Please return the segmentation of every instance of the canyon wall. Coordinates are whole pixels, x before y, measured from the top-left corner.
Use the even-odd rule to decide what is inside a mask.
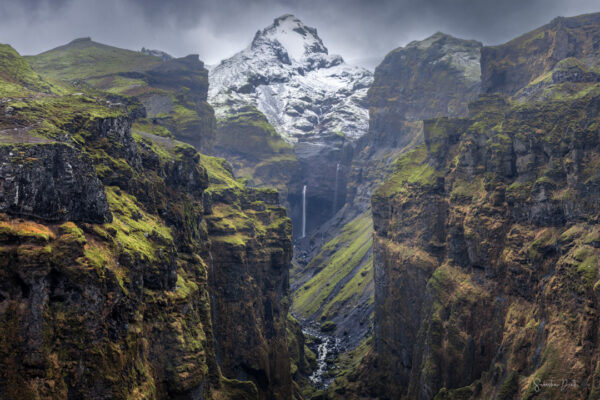
[[[381,384],[363,383],[363,393],[373,397],[396,399],[507,399],[522,398],[577,399],[598,397],[598,225],[598,175],[600,92],[596,77],[598,66],[597,44],[600,39],[598,14],[559,20],[501,46],[482,49],[483,95],[469,105],[469,114],[462,118],[437,118],[424,121],[424,144],[398,158],[394,172],[373,195],[374,241],[375,318],[374,353],[370,360],[368,377],[380,373]]]
[[[233,178],[230,166],[224,160],[203,155],[190,145],[173,139],[182,132],[147,118],[147,108],[135,96],[113,95],[83,84],[50,84],[10,47],[4,45],[0,90],[0,189],[0,295],[1,353],[0,397],[8,399],[45,398],[268,399],[293,397],[286,331],[288,276],[291,253],[291,224],[274,191],[251,189]],[[176,61],[198,71],[198,59],[161,61],[152,57],[117,49],[125,66],[133,59],[153,66],[144,79],[177,93],[179,82],[188,80],[180,68],[170,71]],[[103,60],[100,51],[93,70],[84,71],[89,82],[95,82],[94,72],[113,69],[114,58]],[[197,99],[206,99],[206,86],[188,84]],[[201,143],[215,134],[208,130],[195,130]],[[63,50],[78,57],[81,43]]]

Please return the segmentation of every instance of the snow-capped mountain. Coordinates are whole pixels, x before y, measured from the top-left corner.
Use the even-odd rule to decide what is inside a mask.
[[[308,27],[292,15],[284,15],[274,20],[273,24],[257,33],[248,47],[209,70],[209,101],[215,109],[217,117],[222,117],[250,104],[259,109],[285,140],[293,144],[301,138],[319,139],[334,134],[340,134],[352,140],[361,136],[368,130],[368,111],[364,105],[365,96],[373,78],[372,73],[364,68],[347,65],[339,55],[330,55],[314,28]]]

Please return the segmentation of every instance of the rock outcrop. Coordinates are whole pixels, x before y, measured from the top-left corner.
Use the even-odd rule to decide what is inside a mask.
[[[283,205],[288,205],[288,185],[299,169],[298,161],[291,145],[284,141],[267,120],[265,116],[253,107],[249,106],[244,109],[239,109],[237,113],[224,118],[218,121],[216,140],[213,152],[218,156],[226,158],[232,165],[237,176],[246,179],[249,185],[256,187],[269,187],[276,188],[280,194],[280,200]]]
[[[538,78],[543,79],[544,75],[552,71],[560,61],[571,57],[580,59],[585,66],[597,67],[600,56],[600,51],[595,44],[598,40],[600,20],[600,15],[596,13],[569,18],[560,17],[555,19],[550,23],[500,46],[483,47],[481,54],[482,92],[487,93],[493,93],[497,92],[511,96],[526,87]]]
[[[369,132],[381,142],[385,141],[394,146],[402,145],[403,135],[398,134],[399,127],[406,121],[416,121],[441,116],[457,116],[466,115],[468,103],[478,97],[481,88],[480,69],[480,50],[482,46],[480,42],[460,39],[441,33],[437,33],[426,39],[412,42],[389,53],[375,71],[375,78],[368,95],[368,102],[370,114]]]
[[[68,145],[57,143],[45,143],[43,144],[20,144],[0,146],[0,212],[23,217],[36,218],[49,221],[76,221],[97,223],[110,222],[112,219],[103,186],[97,177],[90,158],[85,154]]]

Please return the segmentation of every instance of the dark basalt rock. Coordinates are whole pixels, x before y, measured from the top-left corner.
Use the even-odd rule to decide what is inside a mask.
[[[422,41],[412,42],[405,47],[390,52],[376,69],[373,84],[369,90],[368,99],[370,110],[370,132],[383,137],[390,136],[389,140],[393,140],[394,127],[401,121],[415,121],[440,116],[458,116],[466,114],[468,103],[476,98],[480,90],[479,62],[481,43],[474,41],[459,39],[440,33],[436,34]]]
[[[64,221],[68,220],[98,223],[108,222],[112,220],[103,186],[96,175],[90,159],[87,155],[69,145],[56,143],[9,145],[0,146],[0,212],[52,221]]]
[[[597,335],[581,338],[578,332],[592,329],[584,317],[587,305],[597,303],[598,253],[589,243],[597,237],[597,222],[600,211],[598,173],[594,163],[598,156],[598,122],[600,99],[597,94],[554,102],[542,102],[510,107],[497,98],[485,98],[475,104],[468,118],[440,118],[424,122],[425,144],[400,158],[399,167],[373,196],[375,295],[375,347],[379,363],[369,373],[382,373],[381,397],[392,398],[429,399],[437,395],[469,390],[475,398],[486,398],[503,387],[506,375],[517,374],[521,377],[518,390],[527,390],[526,379],[539,373],[550,364],[522,348],[530,348],[554,357],[552,365],[565,365],[565,370],[573,371],[573,364],[581,367],[572,377],[582,383],[596,368]],[[590,390],[564,394],[551,388],[542,390],[549,396],[572,399],[589,396]],[[590,347],[590,352],[569,355],[563,350],[572,346]],[[548,331],[563,333],[553,338]],[[578,321],[570,325],[568,317]],[[553,315],[571,316],[556,319]]]
[[[591,14],[568,18],[556,18],[552,22],[502,45],[497,46],[483,47],[481,53],[482,92],[487,93],[498,92],[507,95],[513,95],[536,78],[553,69],[560,60],[573,57],[584,60],[586,64],[593,65],[600,60],[600,50],[597,45],[597,39],[600,34],[600,13]]]

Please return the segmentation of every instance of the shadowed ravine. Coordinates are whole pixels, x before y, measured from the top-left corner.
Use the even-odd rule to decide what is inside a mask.
[[[316,30],[287,13],[256,33],[244,49],[208,69],[196,54],[177,58],[158,50],[130,51],[81,38],[37,55],[23,57],[9,45],[0,43],[0,399],[245,400],[590,400],[600,398],[600,13],[558,19],[503,44],[492,46],[439,33],[390,51],[372,73],[329,52]]]

